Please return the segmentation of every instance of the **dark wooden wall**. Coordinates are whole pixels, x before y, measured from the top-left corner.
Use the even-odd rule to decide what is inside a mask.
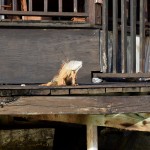
[[[95,29],[0,29],[0,83],[41,83],[49,81],[55,75],[61,64],[63,60],[69,59],[72,60],[79,60],[83,61],[83,68],[79,71],[78,80],[79,83],[90,83],[90,72],[93,70],[99,70],[99,50],[98,52],[99,44],[99,30]]]

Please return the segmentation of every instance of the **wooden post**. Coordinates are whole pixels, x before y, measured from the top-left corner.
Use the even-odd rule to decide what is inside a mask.
[[[47,12],[48,8],[48,0],[44,0],[44,12]]]
[[[95,23],[95,4],[94,0],[88,0],[88,7],[89,19],[89,23],[94,25]]]
[[[59,0],[59,12],[62,12],[62,0]]]
[[[16,11],[17,9],[17,1],[15,0],[11,1],[13,2],[12,5],[13,11]]]
[[[4,0],[0,0],[0,10],[4,10],[3,9],[2,5],[4,5]],[[5,19],[4,15],[0,15],[0,20]]]
[[[27,11],[27,4],[26,0],[21,0],[21,11]],[[27,20],[28,17],[26,16],[22,16],[22,18],[23,20]]]
[[[78,6],[77,7],[78,3],[77,5],[77,0],[74,0],[74,12],[78,12],[77,8]]]
[[[98,139],[97,130],[97,126],[91,125],[93,124],[88,124],[87,127],[87,150],[98,150]]]

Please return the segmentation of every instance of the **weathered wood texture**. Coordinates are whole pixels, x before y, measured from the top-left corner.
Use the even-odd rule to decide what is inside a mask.
[[[1,97],[2,100],[14,101],[5,105],[0,110],[0,114],[22,114],[26,115],[33,114],[103,114],[124,113],[135,113],[146,112],[150,112],[150,96],[75,96],[77,97],[71,96],[63,96],[59,97],[55,96],[40,96],[24,97],[20,96],[22,97],[14,97],[14,99],[10,99],[5,97],[3,98]]]
[[[130,113],[126,114],[121,114],[95,115],[85,115],[81,114],[75,115],[76,114],[70,115],[71,114],[67,115],[56,114],[46,115],[47,114],[41,115],[1,115],[0,118],[1,125],[0,128],[6,128],[6,127],[11,129],[16,128],[27,128],[36,127],[34,128],[43,127],[50,127],[52,126],[52,122],[55,123],[61,122],[62,123],[70,123],[84,125],[103,126],[107,127],[118,128],[128,130],[147,131],[149,131],[150,133],[150,113]]]
[[[85,83],[90,82],[90,74],[91,70],[98,70],[98,50],[99,30],[89,29],[47,29],[0,29],[0,67],[1,65],[0,74],[0,83],[43,83],[48,81],[52,79],[52,77],[56,74],[60,67],[62,61],[69,59],[70,60],[79,60],[83,61],[83,67],[79,73],[79,78],[78,82]]]

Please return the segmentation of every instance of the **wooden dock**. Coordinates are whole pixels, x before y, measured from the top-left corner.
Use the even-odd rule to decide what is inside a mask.
[[[83,85],[75,86],[53,87],[42,87],[38,85],[34,85],[28,84],[24,86],[18,85],[0,85],[0,100],[1,106],[0,111],[0,115],[5,115],[9,116],[22,118],[26,119],[28,123],[26,124],[31,126],[40,120],[43,121],[71,123],[86,125],[87,127],[87,149],[96,148],[92,150],[97,150],[98,145],[97,140],[97,126],[111,127],[116,128],[128,130],[146,131],[150,131],[150,83],[148,82],[118,83],[113,83],[105,82],[98,85]],[[7,124],[12,124],[13,120]]]

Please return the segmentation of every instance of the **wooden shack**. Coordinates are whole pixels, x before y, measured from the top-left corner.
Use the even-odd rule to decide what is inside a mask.
[[[15,127],[28,125],[31,127],[37,124],[41,121],[50,123],[54,122],[86,125],[87,142],[86,146],[88,150],[98,150],[98,145],[97,126],[140,131],[150,131],[150,107],[149,58],[149,29],[150,13],[149,8],[150,2],[141,0],[42,0],[0,0],[0,81],[0,115],[6,115],[12,118],[6,123]],[[78,86],[42,87],[38,85],[49,81],[56,73],[62,62],[68,59],[71,60],[79,60],[83,61],[83,67],[78,75]],[[13,119],[13,117],[23,118],[28,122],[17,125]],[[91,83],[92,78],[99,78],[105,81],[98,84]]]

